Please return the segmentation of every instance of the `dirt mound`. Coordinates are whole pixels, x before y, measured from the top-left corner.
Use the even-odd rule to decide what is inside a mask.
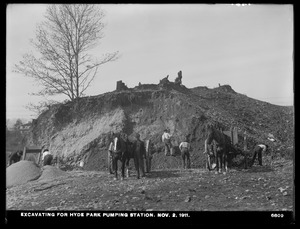
[[[48,166],[44,166],[43,169],[42,175],[39,177],[38,181],[48,181],[56,178],[58,177],[65,176],[68,174],[64,171],[63,171],[56,167],[47,165]]]
[[[6,169],[6,187],[27,183],[27,182],[38,179],[41,176],[42,172],[41,170],[34,162],[25,160],[22,160],[18,162],[13,164]]]
[[[266,102],[259,101],[238,93],[233,90],[230,85],[225,85],[212,89],[202,86],[189,89],[184,86],[170,82],[163,85],[141,85],[131,89],[120,91],[115,91],[95,96],[84,97],[72,102],[68,102],[51,108],[40,115],[28,134],[27,144],[39,145],[46,141],[51,145],[50,150],[59,160],[61,165],[75,168],[79,166],[80,162],[84,162],[83,170],[107,170],[107,151],[110,141],[111,132],[120,131],[126,133],[130,137],[139,132],[142,140],[152,140],[156,152],[153,159],[153,169],[176,168],[180,167],[180,157],[171,158],[163,156],[164,146],[161,140],[162,131],[168,127],[174,139],[174,145],[178,146],[183,138],[187,137],[192,146],[191,157],[191,168],[205,167],[204,143],[206,136],[205,126],[209,123],[218,124],[223,131],[228,131],[233,127],[237,129],[239,141],[243,146],[243,136],[247,136],[248,150],[252,150],[257,143],[263,143],[268,144],[272,152],[276,154],[292,155],[293,151],[294,127],[294,112],[292,108],[273,105]],[[276,141],[272,142],[268,140],[269,133],[273,135]]]

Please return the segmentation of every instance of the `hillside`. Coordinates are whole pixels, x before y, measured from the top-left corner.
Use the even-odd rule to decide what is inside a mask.
[[[173,144],[178,146],[183,137],[187,136],[192,145],[191,160],[193,168],[204,167],[204,155],[205,125],[212,122],[221,125],[225,131],[236,126],[241,139],[245,131],[249,141],[248,146],[251,150],[255,143],[267,143],[271,148],[272,153],[279,157],[291,157],[293,152],[294,128],[294,112],[292,107],[279,106],[253,99],[236,92],[228,85],[221,86],[217,88],[211,89],[204,87],[187,88],[182,85],[169,82],[163,85],[145,84],[124,90],[110,92],[96,96],[84,97],[72,102],[52,106],[49,110],[41,114],[33,124],[30,133],[27,137],[27,145],[39,145],[48,144],[52,152],[60,158],[60,163],[71,168],[78,166],[81,160],[85,161],[84,170],[105,170],[107,165],[107,150],[111,132],[122,131],[128,134],[130,140],[135,132],[140,133],[142,140],[151,139],[154,143],[156,151],[153,160],[153,169],[179,168],[181,164],[180,157],[168,157],[164,156],[161,136],[165,128],[169,127],[175,139]],[[276,142],[268,141],[268,134],[275,136]]]

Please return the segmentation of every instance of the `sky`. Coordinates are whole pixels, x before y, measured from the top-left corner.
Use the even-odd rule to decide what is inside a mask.
[[[121,57],[116,61],[105,64],[100,67],[93,83],[86,92],[86,95],[97,95],[115,90],[117,81],[121,80],[129,87],[137,86],[140,82],[144,84],[158,84],[159,80],[169,75],[169,80],[174,82],[178,72],[182,71],[182,83],[188,88],[203,86],[213,88],[219,85],[229,84],[235,91],[249,97],[277,105],[288,106],[293,105],[294,62],[293,57],[294,45],[293,5],[259,4],[243,5],[218,4],[104,4],[100,7],[107,13],[103,21],[107,24],[104,30],[104,36],[90,53],[95,57],[110,52],[119,51]],[[47,4],[11,4],[7,6],[6,39],[6,119],[13,119],[17,118],[28,119],[36,118],[36,114],[25,108],[30,103],[36,104],[44,99],[62,101],[68,98],[63,96],[45,98],[29,95],[39,90],[38,86],[32,79],[13,72],[13,66],[22,60],[22,55],[35,50],[30,44],[30,39],[35,39],[35,31],[37,24],[43,22]]]

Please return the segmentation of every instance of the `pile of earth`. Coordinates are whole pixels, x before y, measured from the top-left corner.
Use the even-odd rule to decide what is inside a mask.
[[[8,187],[25,183],[38,179],[41,176],[42,172],[39,166],[34,163],[35,162],[24,160],[22,160],[18,162],[13,164],[6,168],[6,187]]]
[[[67,174],[66,172],[54,166],[46,165],[48,166],[45,166],[41,169],[43,170],[41,175],[38,179],[38,181],[40,181],[44,182],[49,181],[55,179],[59,177],[66,176]]]
[[[6,170],[6,187],[10,187],[12,186],[24,184],[28,182],[36,180],[41,182],[45,182],[50,181],[59,177],[66,176],[67,174],[66,172],[56,167],[47,165],[41,168],[35,163],[31,161],[26,160],[22,160],[9,166]]]
[[[54,105],[40,115],[33,123],[26,140],[27,145],[36,145],[41,146],[46,143],[62,168],[72,169],[78,167],[83,162],[83,170],[107,170],[107,150],[111,140],[111,132],[124,132],[129,136],[129,140],[134,140],[135,133],[139,133],[142,140],[151,140],[155,154],[153,158],[152,169],[175,169],[181,166],[180,157],[164,157],[164,146],[161,140],[161,136],[165,128],[169,128],[173,138],[173,144],[178,152],[178,145],[186,136],[191,144],[191,168],[205,168],[204,143],[206,136],[206,125],[212,123],[217,125],[224,130],[229,130],[233,127],[237,128],[240,143],[238,147],[243,148],[243,139],[246,134],[248,141],[247,149],[252,150],[257,143],[264,143],[269,145],[273,156],[292,158],[294,150],[293,146],[294,132],[294,113],[293,108],[274,105],[269,103],[253,99],[236,92],[228,85],[221,86],[217,88],[197,87],[189,89],[182,85],[177,85],[171,82],[166,85],[141,85],[127,90],[110,92],[96,96],[83,97],[70,102]],[[269,134],[274,135],[275,141],[268,141]],[[241,160],[235,164],[240,165]]]

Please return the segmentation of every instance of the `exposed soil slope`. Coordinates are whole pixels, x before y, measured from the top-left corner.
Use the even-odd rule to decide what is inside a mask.
[[[163,153],[163,144],[160,139],[164,129],[169,127],[174,137],[173,145],[178,146],[183,137],[187,136],[192,146],[191,158],[192,168],[199,168],[204,167],[205,160],[203,155],[205,135],[205,125],[210,122],[217,123],[227,131],[233,126],[238,128],[239,137],[242,139],[245,130],[249,140],[248,148],[252,149],[255,143],[266,143],[270,145],[272,154],[279,157],[291,157],[293,152],[294,126],[294,112],[292,108],[273,105],[268,103],[249,98],[236,92],[228,85],[212,89],[204,87],[189,88],[172,83],[163,86],[159,85],[143,85],[123,91],[115,91],[95,96],[81,98],[73,102],[53,106],[36,120],[27,139],[27,143],[41,146],[45,143],[49,145],[52,152],[59,158],[62,168],[71,169],[77,166],[83,160],[85,170],[107,170],[107,151],[109,144],[111,132],[122,131],[128,134],[131,140],[135,132],[140,133],[142,140],[151,139],[154,143],[156,153],[153,159],[153,169],[176,169],[181,166],[180,157],[165,157]],[[274,134],[276,142],[268,141],[268,134]]]

